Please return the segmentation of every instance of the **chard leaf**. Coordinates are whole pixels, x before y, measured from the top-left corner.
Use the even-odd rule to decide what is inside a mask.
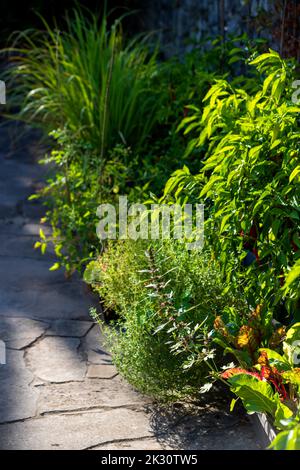
[[[249,414],[260,412],[267,413],[274,417],[277,407],[280,402],[278,394],[275,394],[270,384],[247,374],[239,374],[227,380],[231,384],[231,389],[242,401],[244,406]]]

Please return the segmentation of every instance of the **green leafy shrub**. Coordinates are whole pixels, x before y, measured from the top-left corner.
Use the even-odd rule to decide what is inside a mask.
[[[217,81],[205,97],[206,108],[198,110],[182,124],[188,124],[186,131],[196,133],[195,128],[201,133],[191,139],[191,148],[208,143],[208,150],[203,163],[199,162],[199,172],[195,177],[186,169],[176,172],[166,186],[165,197],[170,200],[179,199],[204,201],[206,208],[206,236],[232,282],[242,281],[245,286],[245,296],[253,307],[262,302],[274,311],[280,320],[287,322],[299,317],[297,283],[290,286],[288,295],[284,296],[282,287],[286,273],[299,257],[299,181],[298,177],[299,119],[300,108],[292,102],[292,83],[295,78],[295,62],[282,60],[276,52],[272,51],[256,58],[251,63],[261,75],[259,89],[251,93],[234,86],[226,80]],[[247,268],[245,258],[249,250],[257,260]],[[280,314],[284,301],[285,315]],[[290,320],[286,312],[290,312]]]
[[[208,374],[207,359],[210,353],[208,334],[213,325],[215,317],[227,306],[235,305],[241,307],[245,303],[238,300],[238,293],[228,289],[225,293],[223,280],[218,265],[208,253],[190,253],[181,242],[169,241],[149,245],[144,241],[125,241],[112,244],[97,261],[91,262],[85,273],[85,280],[92,285],[101,298],[106,309],[112,309],[119,314],[120,319],[117,323],[117,330],[110,330],[109,336],[113,359],[119,370],[129,381],[140,390],[154,396],[169,399],[197,393],[206,380]]]
[[[296,66],[293,61],[285,61],[273,50],[254,59],[250,64],[256,67],[260,79],[254,87],[238,87],[232,81],[218,80],[203,99],[206,104],[204,109],[193,107],[194,114],[183,120],[181,127],[186,127],[186,133],[193,135],[186,152],[190,152],[197,148],[205,148],[205,158],[199,164],[198,174],[192,175],[186,166],[174,173],[166,185],[162,202],[205,202],[206,212],[206,239],[223,269],[229,283],[241,286],[248,306],[239,313],[233,308],[225,308],[220,316],[216,317],[210,337],[213,342],[224,348],[224,353],[233,355],[238,363],[218,376],[228,381],[232,391],[240,398],[249,413],[264,412],[272,418],[277,429],[282,430],[270,447],[274,449],[299,449],[299,369],[293,361],[295,345],[299,331],[299,322],[285,333],[285,327],[275,322],[274,317],[285,323],[293,322],[299,318],[299,178],[298,152],[299,144],[299,108],[292,100]],[[219,366],[212,365],[211,378],[216,379]],[[250,252],[256,261],[251,263],[247,261]]]
[[[131,149],[122,145],[118,145],[107,152],[107,160],[100,179],[97,171],[98,167],[98,156],[93,146],[83,140],[71,139],[70,133],[66,128],[51,133],[51,137],[55,138],[56,145],[49,155],[39,162],[46,165],[51,169],[46,184],[37,194],[30,197],[34,199],[40,197],[44,200],[47,210],[44,220],[49,222],[52,227],[51,236],[44,236],[42,232],[41,240],[35,245],[44,252],[48,245],[53,244],[58,258],[57,267],[63,266],[69,274],[76,270],[82,273],[87,263],[98,253],[102,251],[103,246],[96,235],[96,225],[98,221],[96,210],[100,203],[105,202],[117,203],[118,194],[127,194],[130,200],[138,200],[145,197],[147,186],[142,177],[138,178],[137,160],[132,154]],[[134,184],[130,184],[136,178]]]

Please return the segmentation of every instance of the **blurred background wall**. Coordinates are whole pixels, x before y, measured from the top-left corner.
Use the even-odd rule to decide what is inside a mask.
[[[268,39],[271,45],[286,56],[299,54],[300,36],[300,0],[107,0],[107,11],[113,10],[111,19],[129,10],[136,10],[136,14],[125,19],[124,26],[125,30],[129,35],[142,31],[155,31],[155,35],[160,40],[165,56],[181,53],[206,37],[220,35],[225,38],[232,33],[237,34],[245,32],[251,37],[264,37]],[[0,36],[1,46],[5,44],[12,31],[33,27],[41,26],[41,22],[35,12],[44,16],[50,24],[55,16],[62,29],[64,12],[77,4],[75,0],[31,0],[21,3],[16,0],[5,1],[0,0],[1,11],[0,18]],[[104,0],[86,0],[81,4],[95,11],[103,12]]]
[[[251,37],[262,37],[268,39],[271,46],[285,54],[294,56],[299,53],[300,25],[300,0],[294,0],[169,0],[145,0],[144,5],[144,12],[142,16],[145,29],[158,30],[158,35],[167,56],[177,53],[192,47],[196,43],[209,36],[221,35],[225,38],[231,34],[241,34],[245,32]]]

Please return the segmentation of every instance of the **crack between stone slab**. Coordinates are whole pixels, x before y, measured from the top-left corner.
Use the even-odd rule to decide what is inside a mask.
[[[6,425],[15,424],[25,422],[31,420],[36,419],[39,417],[36,415],[34,415],[29,417],[17,419],[15,420],[11,420],[0,422],[0,427]]]
[[[36,321],[41,321],[39,322],[44,323],[48,326],[46,326],[44,331],[40,336],[36,337],[33,341],[19,349],[13,348],[9,348],[12,349],[20,350],[25,351],[26,355],[27,353],[27,349],[31,348],[37,344],[43,339],[51,337],[52,338],[66,338],[75,339],[79,340],[79,344],[76,348],[78,355],[82,357],[82,353],[79,349],[81,345],[81,339],[84,338],[94,325],[91,325],[88,330],[83,336],[65,335],[54,334],[52,335],[47,335],[48,331],[51,330],[52,324],[57,320],[48,320],[48,322],[43,320],[35,320],[31,318],[31,320]],[[26,362],[26,358],[24,358],[25,360],[25,364],[27,364],[28,368],[30,368],[28,362]],[[15,318],[21,318],[21,319],[25,318],[27,319],[29,317],[12,317]],[[80,322],[86,320],[80,320],[76,319],[78,320],[71,320]],[[80,362],[88,362],[84,360]],[[67,318],[66,321],[70,321]],[[61,319],[56,319],[59,320]]]
[[[83,320],[84,319],[55,319],[50,323],[54,323],[58,320],[69,322],[69,321],[91,323],[86,332],[82,335],[77,336],[65,334],[50,334],[52,335],[46,333],[45,337],[52,337],[69,338],[78,339],[80,342],[76,349],[79,349],[81,346],[81,342],[87,335],[91,330],[93,327],[95,323],[87,319]],[[50,331],[52,326],[53,325],[50,325]],[[80,351],[76,351],[79,352],[80,354]]]
[[[77,353],[81,355],[80,356],[85,362],[86,366],[84,376],[84,380],[87,379],[88,370],[89,368],[88,355],[88,351],[86,350],[85,349],[83,342],[85,340],[86,336],[85,334],[79,341],[79,345],[77,347]],[[89,330],[90,332],[93,327],[94,326],[93,324]]]
[[[33,386],[31,385],[35,383],[34,382],[35,380],[39,380],[43,382],[42,384],[33,385],[36,388],[49,385],[60,385],[74,383],[84,383],[85,381],[85,379],[79,380],[81,379],[76,380],[72,379],[73,380],[67,380],[62,382],[60,381],[49,381],[42,378],[37,375],[28,367],[30,371],[33,375],[34,376],[33,380],[27,385]]]
[[[81,342],[80,338],[71,336],[66,336],[66,338],[71,338],[76,339],[80,342],[76,348],[77,355],[83,360],[80,361],[85,363],[85,369],[84,378],[81,380],[69,380],[61,382],[54,382],[45,380],[41,377],[34,371],[30,365],[28,360],[27,355],[30,349],[41,342],[44,338],[56,338],[54,337],[62,338],[58,335],[51,336],[47,336],[47,332],[51,327],[51,323],[39,337],[34,339],[30,344],[21,349],[24,353],[23,357],[24,361],[25,367],[29,369],[33,377],[32,381],[29,384],[31,387],[35,380],[40,380],[46,384],[55,384],[55,385],[68,383],[73,382],[84,382],[87,372],[88,368],[87,361],[83,358],[81,353],[79,349]]]
[[[47,329],[41,335],[37,337],[28,344],[19,348],[8,346],[7,347],[8,350],[19,351],[24,351],[28,348],[30,348],[34,346],[36,342],[37,342],[42,339],[47,338],[66,338],[75,339],[79,340],[85,336],[86,335],[80,336],[68,335],[50,334],[52,335],[47,334],[47,333],[50,328],[51,331],[51,325],[45,328]],[[95,364],[93,363],[88,363],[91,364]]]
[[[89,366],[93,365],[97,365],[99,364],[88,360],[88,344],[85,343],[86,338],[88,334],[93,328],[97,326],[97,322],[92,322],[92,324],[87,332],[81,337],[80,338],[80,343],[78,346],[78,353],[82,355],[80,356],[83,357],[86,363],[86,369],[84,379],[92,379],[90,380],[97,379],[105,380],[108,379],[112,379],[119,375],[118,371],[111,377],[88,377],[88,372]],[[99,345],[101,344],[99,340]]]
[[[85,339],[88,334],[92,329],[95,325],[96,323],[95,324],[92,320],[91,323],[91,324],[87,331],[84,335],[80,337],[82,341],[84,339]]]
[[[16,424],[26,422],[32,420],[42,419],[45,417],[52,415],[70,416],[78,414],[87,413],[95,411],[103,411],[103,412],[116,410],[119,409],[127,409],[138,412],[144,412],[141,408],[129,405],[114,406],[106,406],[100,407],[93,407],[80,409],[70,410],[58,410],[48,411],[40,413],[38,412],[31,416],[24,418],[17,419],[0,422],[0,427],[5,425]]]
[[[67,380],[62,382],[60,380],[59,382],[55,381],[48,381],[37,377],[38,379],[42,381],[42,383],[39,383],[33,386],[37,388],[42,387],[46,387],[50,385],[60,385],[76,383],[84,383],[84,382],[88,383],[88,381],[93,380],[106,380],[106,379],[98,377],[93,379],[88,377],[86,378],[76,380],[76,379]],[[119,375],[121,374],[116,374]]]
[[[67,380],[62,382],[60,381],[48,381],[37,376],[36,375],[36,379],[38,379],[42,381],[44,383],[35,385],[33,386],[36,387],[36,388],[51,385],[59,385],[75,383],[84,383],[85,381],[84,379],[80,380],[81,379],[76,380],[72,379],[73,380]],[[33,382],[32,380],[31,384]]]
[[[35,344],[45,337],[46,333],[46,332],[49,328],[48,326],[45,331],[39,336],[34,339],[33,341],[19,349],[19,350],[27,352],[26,351],[26,349],[33,347]],[[27,367],[28,365],[28,361],[26,364],[26,359],[25,361],[25,366],[27,363]]]
[[[36,380],[40,380],[43,382],[45,382],[42,378],[37,375],[30,365],[27,356],[28,353],[31,348],[43,340],[46,336],[47,331],[51,328],[51,325],[49,324],[41,335],[30,343],[30,344],[21,349],[23,352],[23,358],[25,366],[30,372],[32,374],[33,378],[29,384],[28,383],[29,387],[33,387],[32,386]],[[37,399],[36,409],[36,413],[35,416],[37,415],[38,411],[38,403],[39,399]]]
[[[79,361],[85,364],[85,370],[83,380],[85,380],[87,375],[88,369],[87,356],[84,350],[81,350],[82,343],[82,339],[80,338],[76,338],[80,341],[79,342],[76,348],[76,352],[78,356],[81,360]]]
[[[115,439],[110,440],[102,442],[96,444],[82,449],[83,450],[91,450],[97,447],[115,443],[130,442],[138,441],[142,441],[148,439],[155,439],[155,436],[151,435],[147,435],[133,438]]]
[[[85,378],[91,380],[111,380],[120,375],[118,372],[117,373],[110,377],[99,377],[101,376],[94,377],[90,377],[86,376]],[[103,365],[105,366],[107,365],[105,364]],[[98,364],[93,364],[96,365],[98,365]],[[101,365],[103,364],[99,364],[100,365]],[[90,364],[92,365],[94,365],[92,364]]]
[[[45,322],[47,325],[45,328],[45,329],[41,335],[37,337],[30,343],[22,348],[20,349],[24,351],[24,359],[26,367],[30,368],[28,361],[26,357],[27,353],[27,349],[29,349],[37,344],[43,339],[46,337],[46,334],[49,329],[52,326]]]
[[[116,410],[119,409],[126,409],[131,411],[140,412],[144,412],[144,404],[139,405],[129,404],[125,404],[123,405],[115,405],[117,406],[109,405],[97,405],[79,408],[74,409],[70,410],[54,410],[46,411],[38,413],[40,417],[52,415],[61,415],[65,416],[84,413],[87,413],[95,411],[103,411],[103,412]]]
[[[58,338],[66,338],[75,339],[79,339],[79,340],[85,336],[64,335],[60,334],[55,333],[57,334],[47,334],[46,337],[48,337],[49,339],[49,337],[53,338],[57,337]]]

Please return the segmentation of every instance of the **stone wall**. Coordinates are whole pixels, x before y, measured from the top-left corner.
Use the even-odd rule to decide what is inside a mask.
[[[142,27],[147,30],[155,30],[163,47],[164,52],[167,57],[177,53],[181,53],[190,48],[193,41],[198,41],[208,36],[215,36],[220,34],[226,36],[231,33],[238,33],[247,32],[251,37],[259,35],[268,37],[271,43],[275,44],[272,29],[280,23],[281,12],[278,0],[212,0],[208,1],[202,0],[143,0]]]

